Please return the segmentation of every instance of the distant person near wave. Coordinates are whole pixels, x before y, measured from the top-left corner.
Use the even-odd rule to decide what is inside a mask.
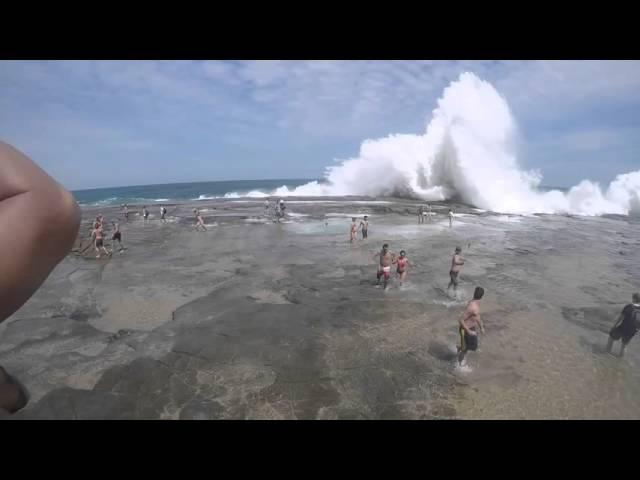
[[[143,206],[142,211],[143,216],[143,220],[146,224],[149,214],[149,213],[146,207],[147,206]]]
[[[368,238],[368,230],[369,224],[367,215],[366,214],[361,222],[360,221],[359,228],[361,229],[362,235],[363,240],[367,238]]]
[[[281,198],[279,202],[280,217],[283,218],[286,216],[286,206],[283,200]]]
[[[165,206],[161,206],[160,209],[161,224],[162,223],[166,223],[166,216],[167,210]]]
[[[483,287],[476,287],[474,293],[473,299],[467,305],[459,321],[460,346],[458,348],[458,363],[461,365],[468,351],[476,351],[478,346],[478,326],[481,333],[484,334],[484,327],[481,320],[480,311],[480,301],[485,293]]]
[[[450,229],[452,226],[453,219],[454,217],[453,210],[451,209],[449,209],[448,213],[449,223]]]
[[[427,204],[427,218],[430,223],[431,220],[432,212],[432,208],[430,204]]]
[[[447,293],[453,285],[454,288],[454,295],[458,294],[457,293],[458,281],[458,276],[465,262],[465,261],[461,254],[462,250],[458,245],[455,249],[454,254],[452,258],[450,272],[450,282],[448,286]]]
[[[384,277],[384,289],[386,289],[390,278],[391,266],[395,259],[395,254],[389,251],[389,245],[385,243],[382,248],[380,252],[374,255],[373,259],[379,257],[379,264],[377,270],[377,285],[380,285],[380,279]]]
[[[207,231],[207,229],[204,223],[204,221],[198,209],[194,209],[193,212],[194,213],[196,222],[195,227],[197,231],[203,230],[201,231]]]
[[[627,345],[640,329],[640,293],[634,293],[632,296],[632,302],[624,307],[617,320],[614,326],[610,332],[607,347],[607,352],[611,353],[614,341],[621,340],[620,358],[624,356],[624,352]]]
[[[123,214],[126,222],[128,223],[129,219],[129,212],[128,205],[126,204],[124,204],[123,209]]]
[[[418,223],[420,224],[424,223],[425,208],[424,206],[420,206],[419,208],[418,206]]]
[[[268,215],[270,205],[269,204],[269,200],[267,200],[269,199],[265,200],[264,206],[265,210],[265,214]]]

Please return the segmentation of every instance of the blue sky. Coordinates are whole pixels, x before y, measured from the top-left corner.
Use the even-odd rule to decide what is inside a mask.
[[[509,103],[523,138],[519,157],[522,167],[541,169],[546,185],[569,186],[586,177],[607,184],[616,174],[640,169],[640,61],[45,61],[0,61],[0,138],[25,152],[70,189],[203,180],[322,177],[326,166],[357,155],[362,140],[397,133],[423,133],[443,88],[463,71],[471,71],[493,84]]]

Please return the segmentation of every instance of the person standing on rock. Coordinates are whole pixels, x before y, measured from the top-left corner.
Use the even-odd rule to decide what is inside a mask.
[[[484,333],[484,327],[481,320],[480,313],[480,301],[485,293],[483,287],[476,287],[473,298],[467,305],[459,321],[460,346],[458,348],[458,363],[461,365],[468,351],[476,351],[478,346],[478,328],[483,335]]]
[[[361,230],[362,234],[362,238],[363,240],[367,238],[368,238],[368,228],[369,224],[367,215],[365,215],[363,219],[360,223],[359,227]]]
[[[357,235],[358,227],[356,223],[356,217],[352,217],[352,223],[350,227],[350,243],[352,243],[357,239]]]
[[[632,303],[626,305],[620,314],[614,326],[610,332],[607,347],[607,352],[611,353],[614,341],[621,340],[621,347],[619,356],[623,358],[625,349],[630,341],[640,329],[640,293],[634,293],[632,296]]]
[[[197,231],[207,231],[207,229],[204,223],[204,221],[198,209],[194,209],[193,211],[194,213],[196,222],[195,227]]]
[[[104,245],[104,233],[102,225],[99,225],[94,231],[94,235],[95,241],[94,248],[98,254],[95,258],[101,258],[101,254],[100,249],[109,257],[112,253],[108,251]]]
[[[412,266],[408,259],[404,250],[401,250],[398,258],[394,259],[393,264],[397,264],[397,273],[399,277],[400,285],[401,287],[406,278],[406,276],[409,266]]]
[[[0,246],[0,272],[0,324],[21,307],[43,283],[57,264],[69,253],[77,237],[80,224],[80,210],[73,196],[22,153],[6,143],[0,142]],[[24,407],[28,401],[26,393],[19,383],[0,366],[0,409],[12,414]]]
[[[457,246],[453,255],[451,264],[450,273],[450,282],[448,286],[447,293],[453,285],[454,289],[454,295],[458,294],[457,293],[458,281],[458,277],[463,265],[464,265],[465,261],[461,254],[462,250],[461,247]]]
[[[374,255],[374,259],[379,257],[379,264],[377,270],[377,285],[380,285],[380,279],[384,277],[384,289],[386,290],[390,276],[391,266],[395,259],[395,254],[389,251],[389,245],[385,243],[382,248],[380,252]]]
[[[117,241],[119,245],[119,252],[122,252],[124,249],[122,242],[122,235],[117,222],[112,222],[112,225],[114,229],[112,236],[112,251],[116,250],[115,249],[115,242]]]

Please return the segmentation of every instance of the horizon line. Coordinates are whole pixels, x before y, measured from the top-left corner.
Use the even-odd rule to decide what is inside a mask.
[[[222,180],[211,180],[197,181],[177,182],[157,183],[149,184],[127,185],[97,187],[77,189],[68,189],[72,193],[106,189],[119,188],[147,187],[154,186],[181,185],[203,183],[220,183],[243,182],[277,181],[320,181],[323,179],[315,178],[267,178],[265,179],[244,179]]]

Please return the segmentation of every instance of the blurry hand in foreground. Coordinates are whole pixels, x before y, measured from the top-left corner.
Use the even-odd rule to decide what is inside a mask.
[[[72,195],[23,154],[6,143],[0,141],[0,324],[24,304],[42,284],[54,268],[67,254],[72,247],[78,232],[80,220],[80,210]],[[0,408],[12,412],[26,405],[25,394],[17,383],[0,366]]]

